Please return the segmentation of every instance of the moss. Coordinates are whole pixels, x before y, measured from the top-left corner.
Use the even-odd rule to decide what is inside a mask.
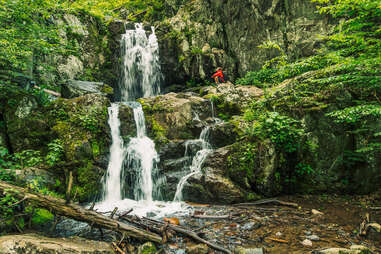
[[[35,208],[35,212],[33,215],[32,219],[32,223],[37,226],[46,224],[54,219],[54,215],[47,210],[45,209],[41,209],[37,208],[36,210]]]
[[[148,242],[139,247],[139,251],[138,252],[142,254],[153,254],[157,252],[156,248],[154,244],[150,242]]]
[[[112,87],[105,84],[102,88],[101,91],[103,93],[108,94],[106,95],[110,95],[114,94],[114,91]]]
[[[80,202],[84,202],[89,200],[91,199],[96,195],[97,195],[101,187],[100,184],[100,178],[101,176],[90,160],[86,164],[81,167],[79,167],[77,171],[76,184],[75,188],[77,189],[78,195],[78,199]]]
[[[169,141],[166,136],[167,136],[167,130],[163,127],[152,117],[152,130],[154,134],[154,138],[155,142],[157,142],[163,144],[168,143]]]
[[[94,158],[98,156],[99,156],[100,152],[100,147],[97,141],[98,140],[94,140],[91,142],[92,150],[92,151]]]
[[[262,198],[261,196],[253,192],[248,192],[246,195],[245,200],[248,201],[253,201],[258,200]]]

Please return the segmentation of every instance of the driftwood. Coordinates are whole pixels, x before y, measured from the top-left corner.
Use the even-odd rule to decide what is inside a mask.
[[[220,216],[212,215],[192,215],[193,218],[204,219],[231,219],[232,217],[232,215],[224,215]]]
[[[286,240],[275,238],[273,238],[269,237],[268,239],[275,242],[282,243],[288,243],[288,241]]]
[[[60,215],[80,221],[88,223],[93,226],[110,229],[140,240],[146,240],[158,243],[162,243],[162,237],[157,234],[123,223],[93,211],[88,210],[78,205],[72,204],[66,204],[65,200],[43,195],[29,192],[27,189],[12,185],[9,184],[3,181],[0,181],[0,192],[6,192],[11,194],[15,197],[22,199],[25,199],[36,204],[37,206],[51,210],[54,214]]]
[[[296,203],[287,202],[274,199],[263,199],[265,200],[260,200],[255,202],[247,203],[241,203],[233,205],[235,206],[254,206],[268,204],[272,204],[286,206],[297,208],[298,208],[298,204]]]

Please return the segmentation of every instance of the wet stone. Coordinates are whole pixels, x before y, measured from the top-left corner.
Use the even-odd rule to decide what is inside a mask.
[[[306,237],[308,239],[312,241],[319,241],[320,240],[319,236],[315,235],[310,235]]]
[[[205,244],[198,244],[196,245],[191,245],[186,248],[186,253],[189,254],[207,254],[208,252],[208,246]]]
[[[305,239],[302,243],[303,245],[308,247],[312,247],[312,241],[308,239]]]

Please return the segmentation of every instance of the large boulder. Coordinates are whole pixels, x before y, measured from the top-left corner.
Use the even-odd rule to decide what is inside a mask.
[[[56,254],[110,254],[114,253],[109,243],[103,242],[95,241],[79,238],[50,238],[39,235],[33,234],[24,234],[22,235],[16,235],[0,236],[0,253],[9,254]]]
[[[184,187],[183,193],[184,199],[195,202],[218,203],[234,203],[242,201],[245,199],[245,192],[231,181],[233,180],[228,177],[227,170],[228,166],[226,162],[228,157],[231,152],[229,147],[225,147],[214,151],[205,160],[203,167],[202,172],[189,178],[188,182]]]

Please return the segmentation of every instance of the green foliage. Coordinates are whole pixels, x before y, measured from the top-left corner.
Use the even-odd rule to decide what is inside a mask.
[[[13,162],[13,158],[9,153],[7,148],[3,147],[0,146],[0,169],[6,169],[13,168],[15,167],[15,163]],[[0,178],[6,181],[8,181],[4,178],[1,177],[5,177],[5,172],[1,171],[0,172]]]
[[[5,193],[5,195],[1,196],[0,197],[0,215],[2,215],[1,218],[4,218],[11,217],[15,212],[14,208],[11,206],[14,204],[18,201],[17,199],[13,197],[13,195],[9,193]]]
[[[57,1],[45,0],[26,0],[24,1],[0,0],[0,22],[3,26],[0,30],[0,69],[9,70],[8,75],[14,76],[14,72],[21,72],[33,68],[33,57],[36,55],[45,55],[52,54],[63,50],[60,37],[58,35],[58,30],[55,25],[51,22],[52,14],[51,10],[57,8]]]
[[[304,129],[300,127],[300,123],[298,120],[291,118],[287,116],[281,115],[277,112],[266,112],[263,114],[259,114],[255,115],[256,119],[250,119],[253,115],[246,117],[250,120],[254,120],[252,126],[247,130],[247,134],[252,137],[260,137],[264,139],[270,139],[272,143],[276,144],[279,149],[288,153],[294,152],[298,150],[300,143],[299,141],[304,133]]]
[[[24,150],[24,151],[17,153],[14,154],[13,157],[15,161],[19,164],[21,168],[29,167],[33,167],[42,163],[43,161],[43,157],[42,159],[40,151],[32,150]]]
[[[64,149],[62,140],[58,139],[54,139],[51,143],[48,144],[48,152],[45,158],[46,163],[51,166],[55,165],[55,164],[63,159],[64,153]]]
[[[106,16],[111,16],[115,17],[122,16],[127,16],[128,19],[132,21],[141,21],[143,20],[150,21],[162,19],[164,14],[164,10],[163,7],[164,1],[160,0],[76,0],[72,1],[63,1],[63,6],[66,8],[82,11],[88,12],[95,16],[102,18]]]
[[[381,118],[381,106],[379,105],[359,105],[361,106],[348,107],[342,110],[340,110],[328,113],[327,116],[329,116],[335,119],[335,122],[340,123],[355,124],[366,119],[372,118],[379,119]]]

